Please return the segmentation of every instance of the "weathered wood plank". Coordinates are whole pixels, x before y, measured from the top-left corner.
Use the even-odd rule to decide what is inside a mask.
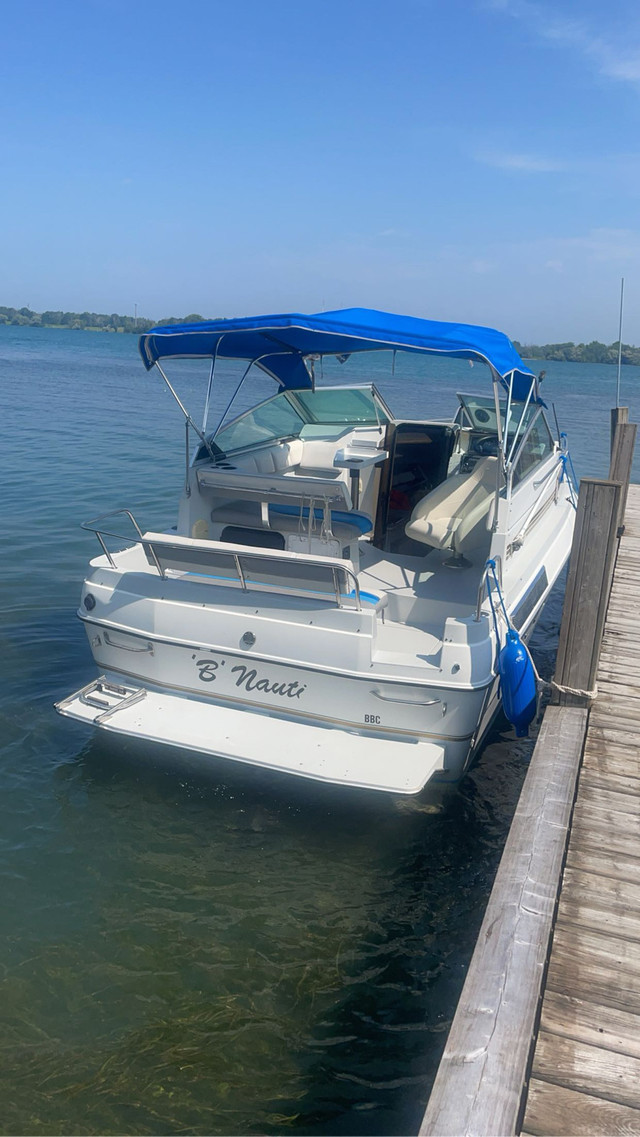
[[[637,743],[629,740],[627,734],[622,738],[607,736],[607,728],[602,728],[592,723],[585,744],[585,756],[592,755],[610,759],[615,762],[624,762],[627,766],[627,774],[633,768],[634,764],[640,765],[640,737]]]
[[[612,612],[608,624],[609,632],[616,632],[627,639],[629,643],[637,644],[638,640],[638,629],[635,622],[636,616],[635,612]]]
[[[561,902],[563,897],[568,897],[577,902],[584,901],[591,906],[602,907],[615,913],[632,916],[637,919],[640,927],[640,887],[630,882],[610,878],[604,879],[596,874],[581,872],[566,867],[563,879]]]
[[[617,677],[623,669],[624,673],[624,681],[636,676],[639,660],[638,642],[631,642],[617,633],[612,628],[607,627],[606,634],[603,640],[602,655],[604,666]]]
[[[606,809],[612,812],[630,814],[637,818],[640,814],[640,795],[634,792],[620,792],[598,787],[593,787],[587,778],[580,788],[580,798],[586,804],[590,804],[599,809]],[[640,839],[640,826],[637,833]]]
[[[588,789],[592,791],[614,791],[621,794],[633,795],[637,798],[640,797],[640,763],[633,774],[615,774],[608,771],[604,771],[592,765],[586,765],[583,759],[582,778],[584,783],[583,790]]]
[[[605,1134],[611,1137],[630,1137],[640,1134],[640,1110],[612,1102],[537,1079],[531,1079],[524,1122],[527,1132],[535,1137],[582,1137],[588,1135],[599,1137]]]
[[[613,722],[608,720],[602,723],[595,722],[592,716],[589,725],[589,732],[587,746],[593,741],[601,741],[605,743],[609,743],[622,749],[626,752],[631,751],[633,747],[637,747],[635,740],[635,735],[630,742],[628,732],[623,729],[617,730]]]
[[[616,432],[619,426],[629,422],[629,407],[617,406],[610,409],[610,467],[613,462],[616,442]]]
[[[622,523],[625,515],[629,484],[636,440],[637,424],[627,422],[618,422],[615,428],[609,473],[609,480],[621,482],[622,489],[619,507],[618,524]]]
[[[621,851],[631,852],[631,855],[636,855],[629,849],[627,840],[624,846],[619,845],[620,839],[630,838],[636,842],[635,847],[637,851],[638,844],[638,822],[634,814],[627,811],[610,808],[605,802],[596,800],[586,801],[580,798],[576,802],[575,811],[576,817],[582,822],[587,820],[593,831],[593,840],[597,840],[600,846],[612,852]]]
[[[540,1028],[544,1031],[640,1059],[640,1015],[551,991],[547,991],[544,998]]]
[[[591,929],[583,929],[567,924],[560,917],[554,930],[554,947],[552,958],[557,954],[567,959],[570,966],[573,961],[577,970],[588,969],[591,963],[604,966],[610,964],[617,974],[616,982],[623,984],[626,976],[640,978],[640,947],[637,943]]]
[[[640,563],[640,556],[636,557],[626,554],[620,556],[617,562],[616,567],[612,598],[615,603],[621,596],[628,595],[632,602],[637,603],[637,590],[634,590],[634,585],[637,580],[637,570]]]
[[[633,629],[628,627],[619,631],[609,626],[607,626],[604,638],[605,644],[609,650],[634,651],[637,645],[637,641]]]
[[[551,956],[547,978],[546,991],[552,990],[574,997],[597,1000],[605,1005],[640,1015],[640,969],[632,972],[629,965],[617,966],[609,960],[582,953],[581,962],[576,964],[571,953],[559,954],[554,950]],[[573,926],[563,925],[571,933],[582,930]]]
[[[607,673],[616,676],[620,674],[620,667],[624,668],[625,674],[636,676],[640,670],[640,663],[637,644],[628,644],[620,637],[613,637],[608,629],[606,629],[602,647],[600,664]],[[640,580],[640,570],[637,578]]]
[[[421,1134],[481,1135],[515,1133],[544,970],[557,891],[587,715],[583,708],[555,707],[547,708],[462,993],[422,1125]]]
[[[608,853],[635,856],[638,850],[638,841],[637,826],[635,822],[628,827],[621,828],[616,822],[626,815],[615,815],[606,810],[601,810],[584,804],[578,800],[575,806],[572,827],[572,841],[579,840],[582,846],[587,845],[593,846],[594,841],[603,844]]]
[[[618,643],[611,647],[609,639],[607,635],[603,641],[599,670],[606,677],[608,682],[614,682],[622,676],[623,682],[628,682],[630,678],[636,679],[640,673],[640,660],[637,645],[627,651]]]
[[[633,682],[634,676],[627,673],[618,673],[608,672],[603,668],[599,666],[598,675],[598,697],[602,703],[609,696],[617,696],[625,699],[640,702],[640,692],[637,683]]]
[[[574,842],[572,835],[567,856],[567,867],[575,870],[613,878],[630,882],[640,886],[640,856],[633,857],[610,854],[595,846],[593,841],[587,843],[586,848],[582,848],[579,843]]]
[[[588,691],[594,689],[597,665],[613,569],[622,488],[620,482],[582,478],[560,630],[555,679],[560,686]],[[552,700],[563,705],[583,705],[585,701],[583,697],[556,690]]]
[[[630,777],[640,776],[640,747],[621,744],[595,736],[593,728],[588,735],[583,758],[583,769],[597,769],[602,773]]]
[[[625,773],[629,774],[640,761],[640,747],[627,744],[628,733],[623,730],[618,732],[612,731],[610,727],[592,723],[585,745],[585,757],[589,758],[594,757],[620,765],[625,764]]]
[[[548,1034],[541,1030],[538,1036],[532,1073],[534,1077],[586,1093],[606,1098],[636,1109],[640,1104],[640,1059]]]
[[[638,714],[638,707],[634,704],[630,705],[624,693],[617,694],[615,690],[601,693],[593,706],[594,716],[597,719],[603,706],[609,711],[615,710],[618,712],[628,711],[628,716],[632,721],[637,720]]]
[[[559,907],[559,915],[565,923],[571,923],[589,929],[595,928],[604,932],[640,943],[640,916],[623,912],[618,908],[614,910],[613,905],[597,904],[592,897],[568,896],[563,890]],[[609,878],[599,878],[604,880]]]
[[[636,714],[635,710],[628,700],[616,700],[602,697],[602,701],[595,702],[593,710],[594,718],[594,724],[604,729],[614,730],[635,736],[640,729],[640,714]]]

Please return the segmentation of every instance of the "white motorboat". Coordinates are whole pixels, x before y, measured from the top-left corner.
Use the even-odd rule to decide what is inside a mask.
[[[156,328],[139,341],[144,364],[158,368],[185,415],[187,436],[198,436],[187,467],[177,524],[163,532],[142,531],[130,511],[116,511],[89,522],[103,549],[89,565],[79,610],[101,676],[56,705],[60,713],[113,732],[312,779],[403,794],[416,794],[432,779],[457,780],[464,772],[499,706],[498,649],[507,624],[495,592],[500,591],[509,623],[526,639],[569,555],[576,506],[564,441],[553,437],[535,375],[524,365],[505,335],[489,329],[355,309],[309,316],[273,316]],[[382,350],[457,357],[487,364],[490,383],[482,394],[461,394],[448,422],[432,421],[427,412],[410,421],[396,418],[372,383],[324,387],[318,380],[321,358]],[[196,425],[161,365],[167,358],[210,358],[207,408],[220,360],[239,359],[273,377],[278,393],[231,420],[227,411],[217,431]],[[126,514],[135,537],[113,552],[112,537],[124,539],[114,518]]]

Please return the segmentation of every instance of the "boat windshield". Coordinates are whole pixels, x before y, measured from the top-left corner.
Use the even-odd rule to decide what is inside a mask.
[[[461,404],[456,419],[460,426],[465,426],[492,434],[497,434],[497,420],[495,402],[492,396],[473,395],[457,393]],[[508,448],[512,447],[516,434],[522,435],[527,429],[529,424],[539,411],[538,405],[531,402],[526,405],[514,400],[511,405],[511,409],[508,426]],[[504,403],[500,407],[501,426],[504,434],[506,407]]]
[[[217,431],[213,438],[214,444],[226,453],[268,441],[298,436],[306,421],[292,404],[287,393],[281,393],[251,409],[226,426]]]
[[[213,438],[215,445],[227,454],[237,450],[275,440],[298,437],[303,427],[309,424],[343,425],[348,426],[376,425],[387,422],[389,417],[373,388],[337,388],[283,392],[253,408],[217,431]]]
[[[291,393],[292,399],[305,415],[308,422],[320,424],[376,425],[388,422],[388,417],[373,387],[330,388],[326,387],[312,391],[299,391]]]

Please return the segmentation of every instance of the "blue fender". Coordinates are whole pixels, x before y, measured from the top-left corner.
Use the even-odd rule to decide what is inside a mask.
[[[506,717],[515,727],[518,738],[528,736],[528,729],[536,714],[537,708],[537,689],[535,671],[531,658],[517,631],[510,627],[506,633],[506,641],[498,656],[498,672],[500,677],[502,701]]]

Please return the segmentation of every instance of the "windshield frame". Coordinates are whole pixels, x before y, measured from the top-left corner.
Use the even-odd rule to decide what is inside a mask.
[[[313,389],[288,390],[280,391],[224,423],[208,436],[208,441],[225,455],[232,454],[280,440],[289,440],[298,436],[305,425],[325,426],[329,429],[339,427],[346,429],[369,428],[380,428],[393,420],[392,414],[373,383],[318,387]],[[285,405],[300,419],[300,428],[295,432],[287,432],[265,435],[229,446],[224,444],[224,434],[278,400]],[[321,414],[313,414],[313,400],[315,395],[324,395],[341,391],[361,391],[370,395],[372,410],[376,417],[361,419],[347,415],[332,419]],[[262,423],[260,429],[264,431],[265,427]],[[200,449],[197,456],[203,456]]]

